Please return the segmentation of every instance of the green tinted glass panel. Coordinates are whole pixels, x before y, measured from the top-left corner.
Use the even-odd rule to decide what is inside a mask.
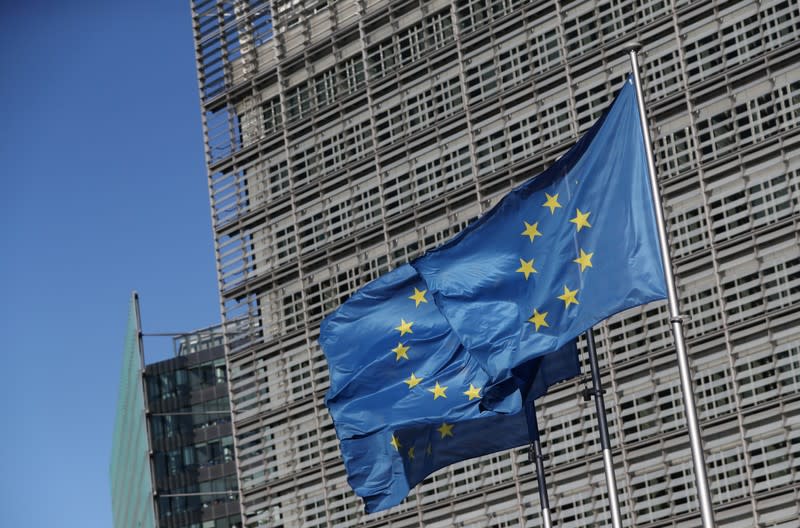
[[[142,380],[143,365],[138,334],[138,304],[135,294],[132,298],[129,313],[120,381],[110,467],[110,475],[112,498],[113,524],[114,528],[156,528],[152,482]]]

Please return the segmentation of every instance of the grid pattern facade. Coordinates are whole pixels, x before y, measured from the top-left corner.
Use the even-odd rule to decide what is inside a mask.
[[[800,17],[800,7],[790,0],[688,1],[361,0],[350,2],[302,0],[249,1],[193,0],[192,5],[222,313],[225,320],[243,321],[247,329],[227,350],[242,505],[246,526],[493,527],[541,525],[535,477],[522,448],[444,468],[418,487],[403,504],[387,512],[368,516],[347,485],[333,428],[323,402],[328,385],[327,367],[317,341],[319,321],[358,287],[448,239],[522,181],[546,168],[597,119],[630,68],[621,47],[632,38],[641,41],[643,82],[686,329],[718,526],[796,528],[800,513]],[[624,525],[700,527],[689,447],[666,305],[652,304],[615,317],[596,328]],[[559,385],[539,408],[552,510],[557,527],[580,527],[610,524],[593,404],[582,401],[577,380]]]

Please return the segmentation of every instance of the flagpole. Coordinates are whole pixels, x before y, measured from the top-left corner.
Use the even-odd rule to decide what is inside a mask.
[[[535,463],[540,503],[544,528],[552,528],[552,521],[550,512],[548,495],[544,470],[544,456],[542,451],[536,414],[535,404],[531,401],[530,408],[527,413],[528,425],[531,440],[529,454],[530,460]]]
[[[637,53],[642,47],[639,42],[632,42],[623,47],[629,53],[637,96],[641,127],[643,132],[651,190],[655,206],[655,212],[659,235],[659,240],[667,287],[670,318],[675,342],[684,407],[689,435],[697,490],[703,524],[704,528],[714,528],[715,524],[711,497],[709,489],[701,436],[694,399],[692,378],[683,334],[682,319],[679,309],[677,292],[670,258],[666,227],[655,170],[654,159],[645,112],[639,69]]]
[[[584,399],[588,401],[589,397],[594,396],[600,436],[600,441],[602,452],[613,528],[621,528],[621,518],[617,486],[613,464],[606,412],[599,366],[594,338],[593,329],[589,328],[585,333],[592,379],[592,390],[584,389]]]

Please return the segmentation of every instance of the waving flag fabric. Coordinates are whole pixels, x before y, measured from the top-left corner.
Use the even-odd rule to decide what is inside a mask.
[[[526,403],[545,393],[550,385],[579,374],[576,346],[572,341],[557,352],[535,360],[516,369],[517,377],[495,384],[477,361],[468,354],[430,297],[426,286],[411,266],[405,264],[362,288],[322,322],[319,340],[329,363],[330,386],[326,402],[334,422],[350,486],[364,499],[367,512],[379,511],[400,503],[412,487],[437,469],[462,460],[526,444],[529,439],[524,410]]]
[[[411,488],[435,470],[458,461],[524,444],[538,431],[528,428],[525,413],[550,385],[579,374],[575,338],[596,323],[624,309],[666,297],[666,292],[634,86],[629,79],[608,111],[570,151],[545,172],[511,192],[498,205],[443,246],[363,287],[323,322],[319,338],[330,367],[330,388],[326,401],[335,425],[350,485],[364,499],[368,513],[400,503]]]
[[[512,377],[512,369],[538,356],[555,351],[598,322],[622,310],[667,297],[652,199],[648,183],[646,156],[633,83],[629,78],[608,111],[573,148],[549,169],[508,194],[495,207],[448,242],[412,263],[459,340],[493,380]]]

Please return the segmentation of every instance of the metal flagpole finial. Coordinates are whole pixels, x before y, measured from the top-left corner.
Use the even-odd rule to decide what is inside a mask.
[[[638,41],[633,40],[635,41],[630,41],[624,44],[622,48],[624,52],[628,53],[634,51],[632,52],[637,52],[641,50],[642,48],[642,44]]]

